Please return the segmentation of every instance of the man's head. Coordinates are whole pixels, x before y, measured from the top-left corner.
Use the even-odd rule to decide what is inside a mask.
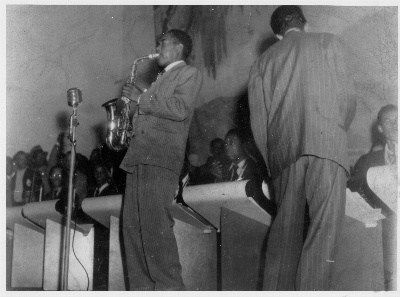
[[[286,31],[292,28],[297,28],[303,30],[307,22],[302,11],[300,7],[296,5],[284,5],[279,7],[272,13],[270,24],[273,31],[278,37],[280,40],[279,36],[283,37]]]
[[[55,166],[51,168],[49,176],[50,181],[53,187],[56,188],[61,187],[65,181],[65,175],[61,166]]]
[[[210,143],[210,152],[212,156],[217,157],[223,154],[224,153],[224,149],[225,143],[223,139],[219,138],[214,138]]]
[[[383,107],[382,107],[378,113],[377,119],[378,123],[378,131],[384,135],[386,142],[396,142],[397,144],[398,138],[397,132],[398,130],[398,108],[396,105],[390,104]]]
[[[98,187],[100,187],[108,182],[108,173],[106,168],[103,164],[99,163],[94,166],[94,175],[97,188]]]
[[[227,132],[225,139],[225,150],[226,154],[231,161],[235,163],[238,163],[244,159],[246,155],[245,152],[243,142],[243,137],[239,130],[235,129],[233,129]]]
[[[35,145],[31,150],[30,154],[30,158],[34,168],[39,168],[43,166],[47,165],[47,155],[48,153],[44,151],[43,150],[40,145]]]
[[[177,29],[173,29],[162,35],[157,48],[157,53],[159,53],[157,60],[160,67],[165,67],[174,62],[181,60],[185,60],[190,55],[192,48],[192,41],[190,37],[186,32]]]
[[[95,163],[101,161],[102,157],[101,151],[100,148],[97,148],[93,149],[90,155],[89,160],[90,162]]]
[[[13,160],[16,165],[17,169],[20,170],[26,168],[28,163],[28,157],[26,153],[22,151],[19,151],[14,155]]]

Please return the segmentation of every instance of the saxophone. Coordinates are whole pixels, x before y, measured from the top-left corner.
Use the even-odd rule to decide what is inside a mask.
[[[107,120],[106,143],[107,147],[114,151],[119,152],[124,150],[128,148],[132,135],[133,127],[131,122],[129,118],[130,110],[130,99],[123,96],[120,98],[126,102],[120,116],[116,116],[117,110],[117,102],[119,98],[116,98],[108,101],[101,105],[106,109],[107,115]],[[143,61],[143,60],[156,58],[160,54],[151,54],[135,59],[132,65],[131,72],[127,80],[126,84],[136,84],[136,79],[137,67],[138,63]]]

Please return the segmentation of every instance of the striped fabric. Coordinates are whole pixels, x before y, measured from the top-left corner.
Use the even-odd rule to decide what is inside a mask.
[[[328,290],[331,268],[334,262],[337,236],[344,213],[345,183],[348,165],[347,131],[355,113],[355,99],[351,80],[347,79],[342,45],[332,34],[322,33],[311,33],[292,31],[285,35],[284,39],[271,46],[255,63],[251,69],[249,80],[249,104],[252,131],[257,145],[266,162],[272,178],[278,209],[277,217],[272,224],[267,246],[264,290]],[[310,224],[308,233],[303,246],[304,211],[307,202],[310,208]]]
[[[174,221],[170,213],[170,209],[178,182],[178,175],[171,170],[149,165],[139,165],[134,167],[133,174],[127,174],[127,181],[123,207],[123,217],[122,221],[123,237],[129,281],[130,290],[183,290],[184,286],[181,275],[181,269],[176,241],[173,231]]]
[[[123,206],[123,234],[130,288],[132,290],[179,290],[184,289],[176,240],[172,231],[173,221],[169,208],[172,203],[178,183],[178,177],[182,168],[190,123],[192,118],[196,100],[202,84],[202,74],[199,69],[183,62],[174,66],[153,83],[147,91],[141,95],[138,114],[133,124],[135,134],[120,167],[128,172],[126,189]]]
[[[272,224],[268,240],[264,276],[264,290],[330,290],[330,276],[334,265],[337,240],[345,212],[345,191],[346,173],[343,167],[332,161],[311,156],[304,156],[284,170],[280,176],[274,180],[273,184],[276,195],[276,201],[278,208],[278,213]],[[303,231],[305,206],[308,202],[311,221],[305,241],[303,245]]]
[[[132,140],[129,148],[121,164],[121,168],[128,172],[132,172],[134,166],[138,164],[149,164],[171,169],[179,174],[183,164],[184,156],[189,128],[192,118],[195,105],[202,83],[202,74],[198,68],[188,65],[182,62],[171,69],[164,74],[156,81],[152,85],[147,91],[141,95],[139,107],[139,114],[133,124],[135,135]]]
[[[347,79],[341,43],[331,34],[323,33],[309,33],[292,31],[286,35],[284,39],[270,47],[256,62],[250,71],[249,86],[249,104],[251,112],[251,126],[256,142],[266,161],[273,178],[302,155],[314,155],[332,160],[348,170],[347,137],[346,133],[355,113],[355,101],[351,80]]]

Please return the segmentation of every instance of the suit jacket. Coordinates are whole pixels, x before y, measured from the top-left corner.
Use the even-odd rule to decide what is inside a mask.
[[[258,173],[256,164],[248,157],[247,156],[244,166],[244,170],[241,176],[241,180],[258,179],[262,179],[260,175]],[[231,181],[232,174],[232,170],[230,170],[230,166],[233,164],[230,164],[227,168],[226,172],[223,175],[223,180],[224,182]],[[238,179],[234,180],[237,181]]]
[[[202,74],[199,69],[183,62],[176,65],[164,74],[156,81],[151,86],[146,92],[141,95],[140,102],[138,106],[138,115],[134,120],[134,136],[131,141],[129,148],[122,162],[120,167],[126,171],[132,173],[133,171],[133,166],[140,164],[147,164],[166,168],[174,171],[179,175],[183,164],[187,139],[190,123],[192,118],[196,100],[202,84]]]
[[[51,191],[44,196],[42,200],[43,201],[54,200],[59,199],[64,201],[67,202],[68,198],[68,186],[64,187],[63,187],[59,193],[53,197],[53,192]]]
[[[353,192],[357,192],[374,208],[381,208],[384,215],[388,217],[393,214],[393,211],[371,190],[368,184],[367,179],[367,174],[368,170],[372,167],[381,166],[385,166],[385,150],[384,149],[374,152],[370,152],[360,157],[356,163],[353,170],[350,178],[347,183],[347,187]]]
[[[360,157],[358,161],[357,161],[351,174],[351,177],[347,183],[348,188],[353,191],[362,192],[362,188],[367,185],[367,178],[366,180],[368,170],[372,167],[381,166],[385,165],[384,149],[374,152],[370,152]]]
[[[250,71],[249,84],[249,102],[252,131],[257,145],[267,163],[272,179],[276,176],[290,164],[295,162],[303,155],[311,155],[332,160],[348,170],[347,137],[346,133],[355,113],[355,101],[352,84],[346,75],[343,47],[334,35],[326,33],[311,33],[292,31],[285,35],[284,39],[271,46],[254,64]]]
[[[118,190],[113,186],[109,184],[109,185],[102,190],[97,196],[98,197],[105,196],[116,195],[118,194]],[[97,188],[95,188],[95,189],[91,195],[90,197],[94,197],[95,192]]]

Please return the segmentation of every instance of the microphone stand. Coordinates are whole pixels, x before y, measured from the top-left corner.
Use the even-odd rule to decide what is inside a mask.
[[[75,151],[76,142],[75,137],[76,127],[79,123],[77,121],[77,106],[73,106],[73,113],[70,118],[70,133],[71,151],[71,155],[69,175],[68,197],[67,212],[66,219],[66,223],[64,227],[63,246],[62,252],[61,275],[61,290],[65,291],[68,290],[69,259],[70,241],[70,230],[72,211],[74,188],[73,189],[74,183],[75,164],[76,156],[76,149]]]

